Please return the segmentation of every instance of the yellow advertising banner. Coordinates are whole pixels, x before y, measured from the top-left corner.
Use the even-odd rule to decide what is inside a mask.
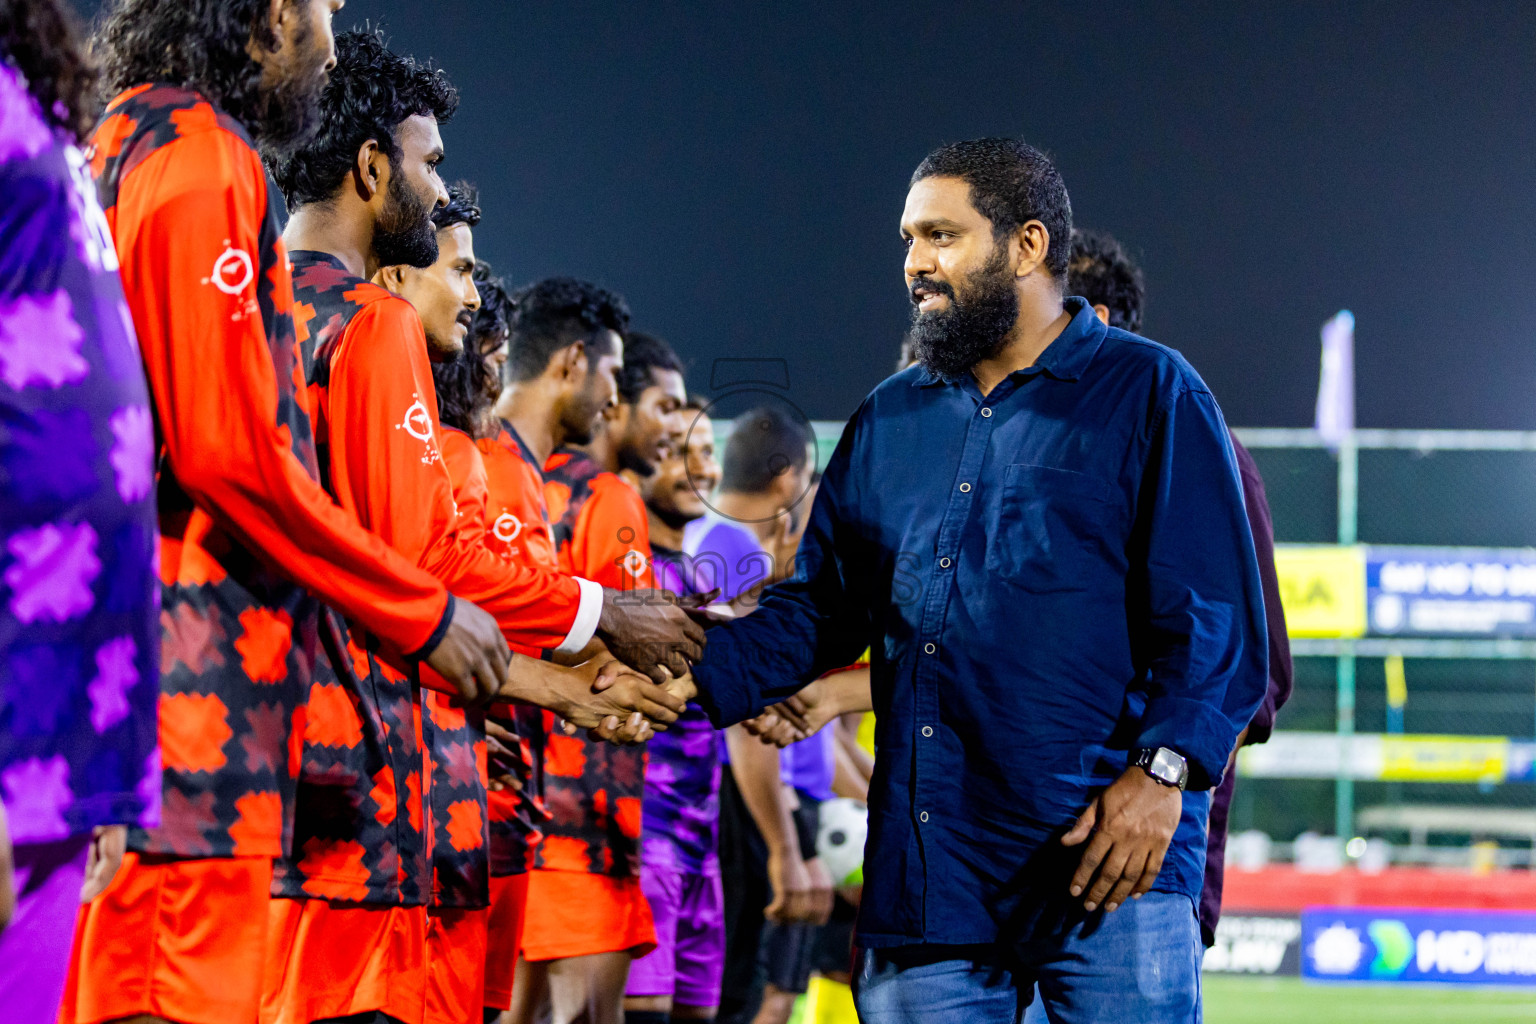
[[[1276,564],[1283,606],[1290,635],[1296,637],[1331,638],[1355,638],[1363,635],[1366,628],[1366,555],[1363,546],[1315,545],[1276,545]]]
[[[1382,766],[1380,778],[1386,781],[1404,781],[1461,783],[1504,782],[1507,773],[1509,742],[1506,738],[1431,735],[1382,736]]]

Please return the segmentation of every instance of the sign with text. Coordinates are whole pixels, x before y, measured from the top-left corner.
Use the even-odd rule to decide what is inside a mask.
[[[1302,976],[1313,980],[1536,986],[1536,914],[1491,911],[1473,912],[1446,912],[1385,908],[1318,908],[1302,911]]]
[[[1366,555],[1363,547],[1327,545],[1310,546],[1278,545],[1275,554],[1278,580],[1289,633],[1295,637],[1350,638],[1362,636],[1366,626],[1366,599],[1364,586]]]
[[[1214,943],[1206,952],[1202,965],[1204,972],[1269,976],[1296,976],[1300,974],[1300,941],[1303,927],[1296,916],[1261,915],[1238,913],[1223,913],[1217,924]]]
[[[1536,551],[1523,549],[1383,547],[1369,547],[1366,568],[1366,595],[1371,633],[1389,636],[1470,636],[1504,638],[1536,638]]]

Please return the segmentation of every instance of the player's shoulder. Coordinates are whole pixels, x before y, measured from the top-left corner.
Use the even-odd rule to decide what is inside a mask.
[[[260,167],[260,160],[251,137],[242,124],[196,90],[169,83],[145,83],[123,91],[108,104],[93,136],[93,160],[98,174],[112,161],[121,161],[118,173],[123,175],[160,149],[174,146],[179,156],[200,154],[206,159],[223,156]]]
[[[293,250],[289,254],[294,292],[297,299],[330,316],[338,316],[349,322],[361,317],[372,326],[399,325],[408,333],[420,332],[419,318],[410,304],[387,290],[354,274],[335,255],[308,250]]]
[[[549,479],[556,480],[569,486],[573,493],[579,490],[589,490],[592,482],[606,471],[584,453],[575,448],[563,448],[554,452],[546,462],[544,468],[545,476]]]
[[[1093,361],[1095,369],[1130,376],[1144,376],[1160,390],[1208,392],[1206,384],[1186,358],[1176,349],[1151,339],[1118,328],[1108,327]]]

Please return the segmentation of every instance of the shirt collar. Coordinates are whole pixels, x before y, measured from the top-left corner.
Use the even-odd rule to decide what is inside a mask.
[[[1063,305],[1072,318],[1059,336],[1052,342],[1031,367],[1015,372],[1021,375],[1042,372],[1062,381],[1078,381],[1106,338],[1107,329],[1086,300],[1077,296],[1068,296]],[[912,382],[913,387],[946,383],[927,368],[920,367]]]

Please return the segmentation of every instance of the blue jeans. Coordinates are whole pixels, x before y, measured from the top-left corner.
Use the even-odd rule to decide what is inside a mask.
[[[853,989],[862,1024],[925,1024],[943,1021],[1014,1024],[1024,1021],[1075,1024],[1132,1021],[1142,1024],[1201,1024],[1200,965],[1203,948],[1192,902],[1185,895],[1151,892],[1111,913],[1096,912],[1058,935],[1030,940],[1008,951],[1000,947],[910,947],[861,951]],[[1037,984],[1040,1004],[1027,1010]]]

